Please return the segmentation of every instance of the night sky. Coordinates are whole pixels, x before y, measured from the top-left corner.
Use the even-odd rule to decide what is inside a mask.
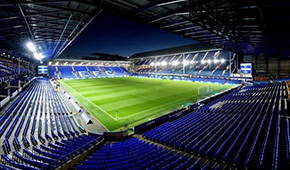
[[[108,13],[102,12],[91,23],[74,41],[62,54],[61,56],[67,57],[68,56],[84,56],[89,55],[96,52],[114,54],[118,54],[124,56],[129,56],[136,53],[154,50],[196,43],[197,42],[187,38],[182,38],[181,36],[168,32],[159,29],[152,26],[147,25],[130,21],[126,19],[118,17]]]

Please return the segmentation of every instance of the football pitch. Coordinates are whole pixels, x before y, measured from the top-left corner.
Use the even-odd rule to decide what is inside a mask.
[[[72,95],[96,118],[108,129],[111,131],[118,130],[126,124],[131,128],[137,125],[153,119],[184,106],[188,105],[206,97],[206,95],[198,94],[198,86],[211,86],[212,91],[210,95],[218,92],[218,90],[231,88],[233,86],[227,85],[221,85],[205,83],[198,83],[190,82],[143,78],[131,77],[123,77],[121,78],[111,78],[89,79],[59,80],[59,81],[68,92]]]

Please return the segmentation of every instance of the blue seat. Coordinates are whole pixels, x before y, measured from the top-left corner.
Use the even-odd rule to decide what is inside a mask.
[[[23,149],[23,153],[27,154],[29,156],[34,159],[47,163],[50,163],[48,164],[53,163],[57,160],[55,159],[53,159],[37,155],[33,153],[29,150],[27,149]]]
[[[45,167],[49,165],[46,163],[44,163],[28,159],[29,158],[26,158],[17,152],[14,151],[13,154],[13,156],[17,157],[17,158],[26,163],[32,166],[40,168],[44,168]]]

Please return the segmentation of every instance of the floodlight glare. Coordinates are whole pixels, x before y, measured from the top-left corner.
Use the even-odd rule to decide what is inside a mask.
[[[177,61],[172,61],[172,65],[176,66],[177,65],[180,63]]]
[[[168,62],[165,61],[161,62],[162,67],[163,66],[166,66],[168,64],[166,63]]]
[[[40,60],[44,58],[44,56],[40,53],[35,53],[37,52],[33,53],[35,58],[38,60]]]
[[[212,62],[209,58],[207,62],[210,64]]]
[[[199,62],[194,60],[194,59],[189,63],[194,64]]]
[[[186,65],[185,66],[189,64],[189,61],[188,60],[184,60],[182,63],[184,64],[182,65]]]
[[[203,64],[207,62],[205,60],[201,60],[202,65]]]
[[[154,62],[151,62],[150,65],[153,66],[154,66]]]
[[[221,59],[221,63],[224,63],[225,61],[225,59]]]
[[[160,61],[159,63],[158,61],[156,65],[158,66],[161,65]]]
[[[214,63],[218,63],[219,61],[220,60],[214,59]]]
[[[36,48],[34,44],[32,42],[28,42],[26,45],[28,49],[32,52],[36,52]]]

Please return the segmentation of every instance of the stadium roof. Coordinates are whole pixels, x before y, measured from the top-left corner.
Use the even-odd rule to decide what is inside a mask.
[[[102,3],[94,3],[100,6],[105,10],[112,11],[120,15],[153,25],[160,28],[192,39],[211,44],[233,51],[243,54],[277,54],[290,55],[290,33],[289,10],[290,4],[289,0],[266,0],[268,1],[255,0],[169,0],[103,0]]]
[[[136,58],[149,57],[163,55],[173,54],[184,53],[197,51],[201,51],[206,50],[206,51],[211,50],[220,50],[216,47],[205,43],[196,43],[198,44],[194,44],[182,46],[170,48],[163,49],[151,51],[141,53],[133,54],[134,55],[130,56],[130,60],[132,58]]]
[[[44,57],[49,57],[54,58],[58,56],[80,33],[101,11],[99,7],[76,1],[62,0],[1,0],[0,7],[0,50],[18,56],[29,58],[33,54],[28,51],[25,45],[29,40],[36,45],[38,52],[42,53]]]
[[[23,45],[29,40],[35,43],[39,51],[47,57],[54,58],[59,56],[66,48],[99,13],[103,10],[140,22],[152,25],[167,31],[175,33],[179,35],[227,49],[242,54],[275,54],[290,55],[290,24],[288,14],[290,3],[288,0],[270,0],[266,1],[256,0],[244,0],[240,1],[234,0],[16,0],[2,0],[0,4],[0,50],[14,55],[28,57],[32,55]]]

